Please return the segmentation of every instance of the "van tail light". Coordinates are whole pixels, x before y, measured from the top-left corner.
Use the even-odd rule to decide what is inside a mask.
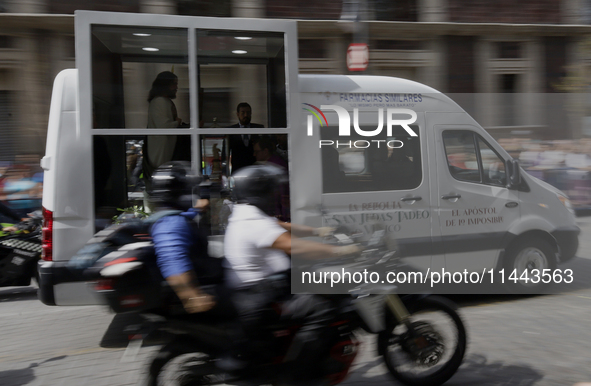
[[[115,285],[115,281],[111,279],[101,279],[96,282],[95,286],[95,290],[98,291],[106,291],[113,290]]]
[[[52,238],[53,228],[53,212],[48,210],[43,207],[42,210],[43,217],[42,232],[42,259],[46,261],[52,261],[53,257],[53,242]]]

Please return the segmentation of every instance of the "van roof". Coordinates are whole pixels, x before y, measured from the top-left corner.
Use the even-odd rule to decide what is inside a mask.
[[[423,84],[410,80],[399,78],[383,76],[359,75],[326,75],[320,74],[316,75],[300,74],[299,78],[300,92],[325,92],[327,91],[341,93],[369,92],[376,93],[411,93],[434,94],[441,94],[439,91]]]
[[[350,102],[357,101],[363,95],[366,99],[368,94],[380,94],[379,101],[383,95],[385,101],[402,102],[414,102],[411,107],[414,111],[447,112],[465,112],[458,104],[447,95],[433,88],[415,81],[399,78],[383,76],[361,75],[325,75],[299,74],[299,93],[317,94],[326,94],[326,102],[331,102],[346,106]],[[394,103],[399,107],[405,107],[403,103]]]

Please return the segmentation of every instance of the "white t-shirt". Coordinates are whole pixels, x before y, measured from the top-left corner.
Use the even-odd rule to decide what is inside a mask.
[[[290,259],[284,252],[270,248],[280,235],[287,232],[281,227],[276,219],[267,215],[257,207],[245,204],[238,204],[233,206],[233,211],[230,217],[224,241],[224,253],[230,268],[227,277],[227,283],[230,288],[246,288],[271,275],[290,269]]]

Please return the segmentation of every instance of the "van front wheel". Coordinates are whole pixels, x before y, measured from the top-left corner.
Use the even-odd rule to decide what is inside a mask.
[[[504,281],[506,287],[511,293],[522,294],[535,294],[540,292],[550,284],[544,277],[544,273],[551,272],[556,268],[556,261],[555,248],[549,243],[542,239],[527,238],[518,242],[507,250],[508,252],[505,266]]]

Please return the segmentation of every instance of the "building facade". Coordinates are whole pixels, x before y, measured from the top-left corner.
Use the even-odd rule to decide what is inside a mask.
[[[300,73],[348,74],[345,57],[349,44],[355,42],[367,43],[369,47],[369,65],[364,74],[402,77],[424,83],[450,95],[468,111],[495,137],[524,136],[540,139],[573,139],[591,135],[584,124],[588,101],[563,85],[570,71],[588,67],[587,41],[591,32],[589,12],[591,2],[587,0],[501,0],[494,2],[479,0],[326,0],[319,10],[313,0],[105,0],[98,2],[87,0],[0,0],[0,161],[13,162],[20,156],[28,154],[39,157],[43,154],[53,79],[60,70],[75,66],[73,12],[77,9],[229,17],[285,18],[298,20],[300,65]],[[205,90],[211,98],[220,97],[240,76],[248,78],[251,74],[234,74],[230,77],[231,68],[219,68],[216,76],[212,76]],[[206,126],[229,119],[233,106],[221,106],[225,111],[222,117],[204,117]],[[587,80],[581,78],[574,89],[578,92],[586,91]],[[151,75],[146,74],[146,82],[151,82]]]

